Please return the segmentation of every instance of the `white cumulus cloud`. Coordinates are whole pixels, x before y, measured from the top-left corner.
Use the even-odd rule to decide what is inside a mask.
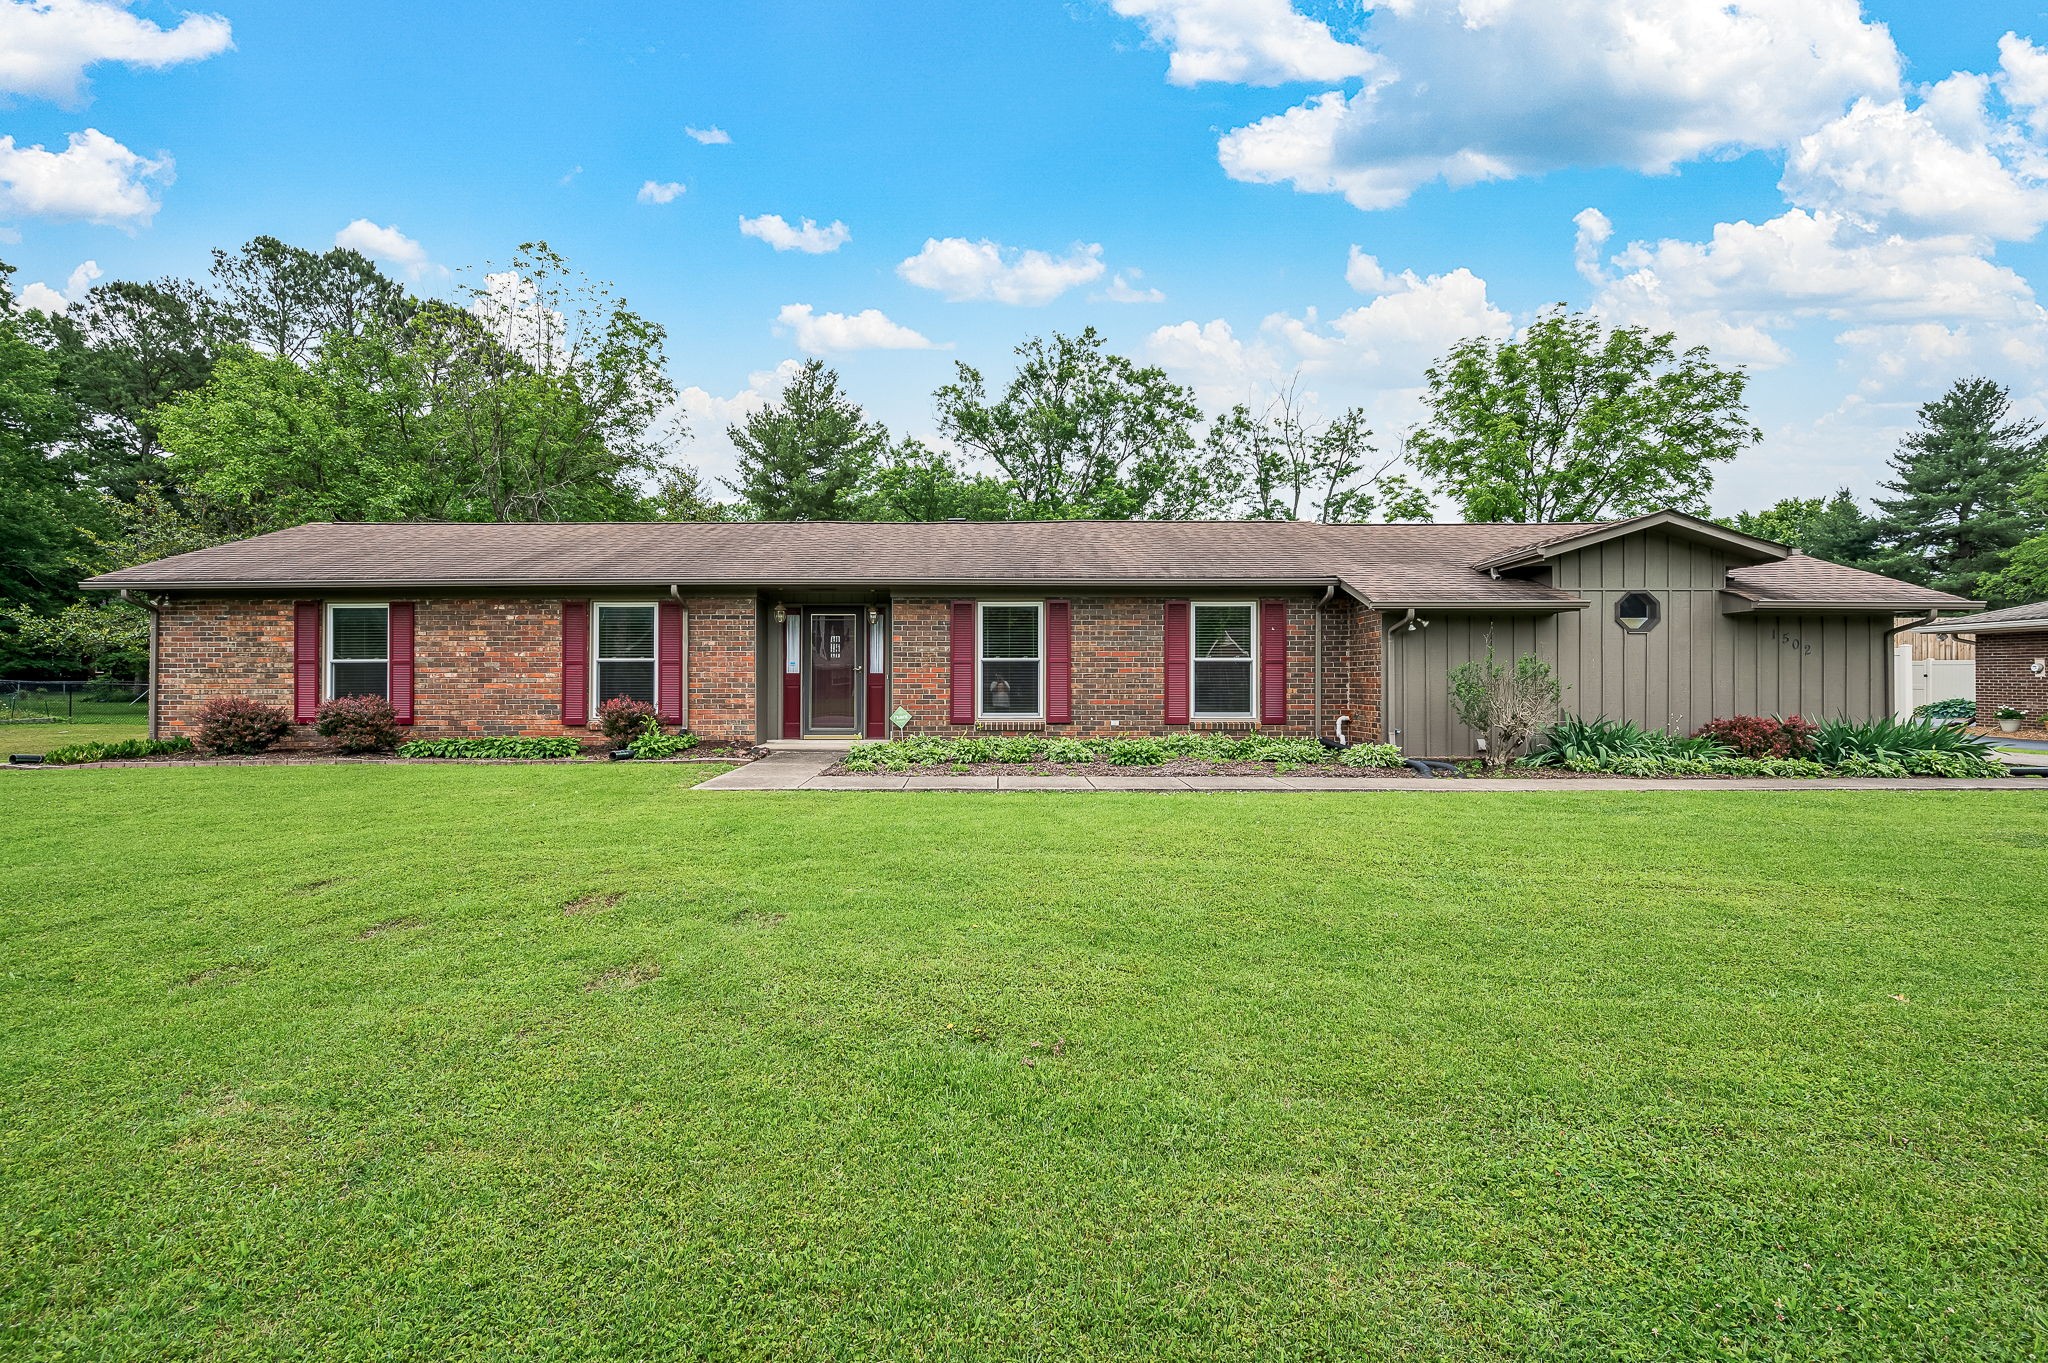
[[[425,250],[419,242],[405,235],[395,226],[381,226],[365,218],[357,218],[335,233],[334,245],[358,252],[371,259],[401,268],[414,280],[431,270],[446,271],[432,265]]]
[[[1012,248],[987,239],[976,241],[954,237],[927,240],[919,253],[899,263],[896,273],[909,284],[942,293],[949,301],[989,301],[1028,306],[1044,305],[1072,288],[1091,282],[1105,273],[1100,244],[1077,244],[1064,256],[1056,257],[1042,250]]]
[[[1146,340],[1145,355],[1195,387],[1203,401],[1214,408],[1241,401],[1259,405],[1293,373],[1318,381],[1332,402],[1367,405],[1380,425],[1396,424],[1414,414],[1413,390],[1420,385],[1424,369],[1460,340],[1479,335],[1500,340],[1513,332],[1510,316],[1490,301],[1485,281],[1464,268],[1424,277],[1411,270],[1388,273],[1375,258],[1353,247],[1345,275],[1354,287],[1375,297],[1326,320],[1317,308],[1265,316],[1254,336],[1240,336],[1226,320],[1186,321],[1156,329]]]
[[[1582,213],[1580,257],[1595,257],[1587,276],[1596,284],[1595,307],[1620,322],[1674,330],[1687,342],[1708,344],[1730,358],[1767,366],[1791,358],[1777,334],[1809,320],[1841,323],[1872,337],[1874,328],[1930,325],[2033,329],[2048,320],[2025,278],[1985,257],[1977,239],[1961,236],[1910,237],[1876,233],[1836,213],[1795,209],[1763,222],[1719,223],[1705,242],[1674,239],[1632,243],[1603,263]]]
[[[687,188],[680,182],[660,182],[650,179],[642,183],[636,195],[637,202],[644,204],[656,204],[663,205],[671,203],[685,194]]]
[[[1902,99],[1859,99],[1845,114],[1798,141],[1788,157],[1781,187],[1791,202],[1809,208],[1836,212],[1882,230],[1921,234],[1963,233],[2008,240],[2030,239],[2048,219],[2048,184],[2043,184],[2041,153],[2027,143],[2020,124],[1995,116],[1985,104],[1993,83],[1985,76],[1960,72],[1929,88],[1915,106]]]
[[[1133,268],[1114,273],[1109,285],[1097,294],[1091,295],[1093,301],[1127,304],[1149,304],[1162,302],[1166,299],[1164,293],[1156,287],[1140,286],[1143,271]]]
[[[810,304],[789,304],[780,309],[777,320],[779,326],[788,330],[801,350],[813,355],[872,349],[932,349],[934,344],[918,332],[893,321],[876,308],[852,314],[830,312],[816,313]]]
[[[1366,49],[1337,39],[1326,24],[1296,12],[1289,0],[1111,0],[1115,13],[1141,21],[1151,39],[1169,50],[1168,80],[1184,86],[1217,81],[1262,85],[1301,81],[1335,82],[1366,75],[1376,67],[1375,57]]]
[[[742,234],[763,241],[779,252],[794,250],[809,254],[823,254],[835,251],[850,239],[851,233],[844,223],[836,220],[823,228],[812,219],[803,218],[799,227],[792,227],[778,214],[765,214],[754,218],[739,217],[739,229]]]
[[[131,13],[124,5],[103,0],[0,0],[0,94],[24,95],[75,104],[83,97],[86,68],[107,61],[154,69],[210,57],[232,46],[230,23],[220,15],[187,13],[169,30]]]
[[[2015,108],[2026,111],[2035,133],[2048,133],[2048,52],[2027,39],[2009,31],[1999,40],[2000,72],[1999,81],[2007,101]]]
[[[1781,147],[1816,128],[1856,96],[1892,97],[1897,92],[1899,58],[1884,26],[1863,21],[1856,0],[1635,0],[1403,0],[1375,11],[1365,45],[1380,62],[1357,91],[1333,90],[1223,136],[1218,159],[1232,178],[1342,196],[1362,210],[1392,207],[1432,180],[1457,186],[1581,165],[1617,166],[1658,174],[1704,155]]]
[[[70,135],[65,150],[52,153],[40,145],[19,148],[11,136],[0,136],[0,217],[31,216],[78,220],[133,229],[148,224],[161,206],[150,186],[170,182],[174,166],[171,157],[145,158],[94,128]]]
[[[40,281],[32,282],[19,290],[17,297],[21,307],[51,315],[61,314],[71,305],[82,301],[94,282],[104,274],[95,261],[87,260],[73,269],[62,290],[56,289]]]
[[[702,145],[721,145],[730,144],[732,139],[726,131],[717,127],[699,128],[687,125],[684,130],[687,136]]]

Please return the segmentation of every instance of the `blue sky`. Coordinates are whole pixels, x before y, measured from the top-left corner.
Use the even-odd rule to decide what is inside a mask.
[[[266,232],[312,247],[348,239],[424,291],[451,291],[540,237],[666,326],[695,459],[715,475],[730,466],[723,424],[768,398],[791,361],[822,353],[891,428],[930,435],[930,392],[961,359],[999,376],[1023,337],[1095,323],[1125,352],[1164,364],[1213,404],[1262,399],[1294,373],[1325,411],[1363,404],[1388,445],[1414,420],[1422,367],[1459,335],[1509,333],[1551,301],[1665,328],[1750,365],[1763,442],[1722,474],[1720,508],[1874,484],[1913,407],[1962,373],[1992,373],[2039,413],[2048,323],[2033,291],[2048,214],[2048,20],[2032,6],[1682,0],[1406,0],[1374,8],[1280,0],[1073,0],[1065,4],[593,6],[221,3],[201,10],[107,0],[0,0],[0,249],[31,301],[54,307],[89,278],[203,273],[208,250]]]

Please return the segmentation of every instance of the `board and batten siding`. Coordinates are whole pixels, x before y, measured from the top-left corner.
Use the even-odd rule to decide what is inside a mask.
[[[1474,736],[1451,715],[1447,675],[1458,663],[1485,658],[1489,640],[1503,664],[1530,652],[1552,664],[1564,689],[1563,706],[1572,715],[1630,720],[1647,728],[1687,734],[1712,718],[1748,713],[1870,719],[1886,713],[1889,614],[1724,614],[1721,589],[1729,563],[1720,551],[1676,536],[1648,533],[1596,545],[1556,561],[1551,582],[1589,602],[1587,608],[1548,614],[1423,611],[1427,628],[1397,628],[1401,613],[1385,617],[1387,738],[1412,755],[1457,756],[1475,751]],[[1614,621],[1615,605],[1623,595],[1641,589],[1658,597],[1661,622],[1646,634],[1629,634]]]

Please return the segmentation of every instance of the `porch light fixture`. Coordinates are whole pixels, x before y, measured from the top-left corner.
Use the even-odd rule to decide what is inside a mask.
[[[787,617],[787,610],[785,606],[781,604],[777,604],[773,609],[773,618],[777,623],[781,623],[785,621]]]
[[[870,606],[867,612],[867,621],[870,627],[874,627],[879,624],[880,616],[880,611],[878,607]]]
[[[1659,619],[1659,605],[1655,596],[1642,592],[1630,592],[1621,597],[1615,608],[1615,621],[1627,632],[1634,634],[1646,633],[1655,627]]]

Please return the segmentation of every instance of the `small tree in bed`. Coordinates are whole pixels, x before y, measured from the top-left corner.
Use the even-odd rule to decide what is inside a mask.
[[[1522,655],[1509,667],[1497,662],[1490,638],[1485,663],[1470,661],[1453,668],[1449,675],[1450,700],[1460,722],[1484,737],[1484,763],[1491,769],[1503,768],[1527,750],[1534,737],[1556,721],[1561,713],[1561,688],[1549,665],[1533,655]]]

